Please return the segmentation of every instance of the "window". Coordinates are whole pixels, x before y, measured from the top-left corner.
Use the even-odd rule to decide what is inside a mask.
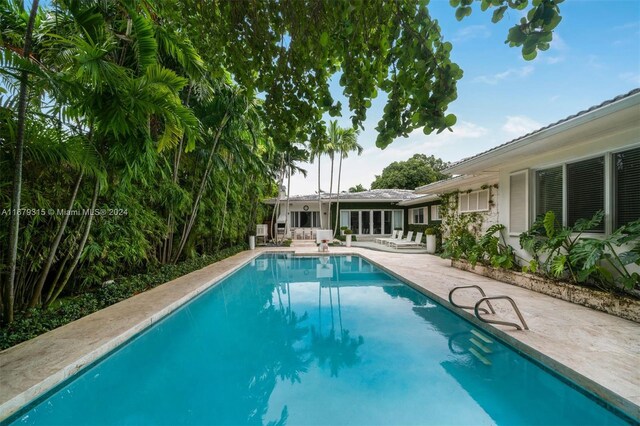
[[[554,211],[557,223],[573,227],[578,219],[590,219],[596,212],[605,208],[605,157],[599,157],[542,170],[536,171],[536,216],[544,215],[548,211]],[[588,231],[595,232],[604,232],[605,224],[603,220],[597,227]],[[562,195],[566,190],[566,196]]]
[[[319,212],[316,211],[312,212],[297,211],[290,213],[290,225],[292,228],[301,227],[310,228],[315,227],[319,227]]]
[[[424,210],[423,208],[415,208],[417,209],[412,209],[412,216],[413,220],[412,223],[415,224],[421,224],[425,223]]]
[[[528,216],[527,193],[527,171],[523,171],[510,175],[509,222],[509,233],[520,233],[525,231],[528,227]]]
[[[434,205],[430,206],[430,220],[433,221],[437,221],[441,220],[440,213],[440,205]]]
[[[489,193],[488,188],[484,190],[475,191],[468,193],[463,193],[459,194],[459,210],[461,213],[470,212],[485,211],[489,210]]]
[[[604,157],[599,157],[566,165],[567,193],[567,222],[568,226],[573,226],[577,220],[582,218],[587,219],[591,218],[597,211],[604,210],[604,176],[605,172],[604,161]],[[604,220],[599,225],[590,231],[599,232],[604,232]]]
[[[615,229],[640,218],[640,148],[635,148],[630,150],[614,154],[613,159],[614,189],[615,216],[614,225]]]
[[[547,211],[553,211],[558,222],[563,224],[563,168],[561,166],[548,169],[536,171],[536,216],[545,215]]]

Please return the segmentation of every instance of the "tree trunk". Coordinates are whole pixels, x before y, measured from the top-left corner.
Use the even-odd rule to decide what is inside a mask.
[[[339,213],[339,200],[340,194],[341,172],[343,156],[341,151],[340,156],[339,166],[338,177],[337,187],[336,206],[336,220],[334,230],[334,234],[336,234],[338,230],[339,218],[340,218]]]
[[[272,211],[271,230],[272,239],[277,243],[277,212],[280,206],[280,189],[284,180],[284,177],[286,173],[284,157],[283,156],[281,163],[280,173],[278,181],[278,189],[277,187],[278,194]]]
[[[78,248],[78,250],[70,266],[67,270],[61,283],[50,299],[45,302],[44,308],[46,309],[53,302],[54,302],[65,287],[76,267],[80,259],[90,232],[93,219],[93,213],[96,205],[100,187],[98,177],[95,182],[93,197],[91,202],[90,213],[88,217],[86,226]]]
[[[335,153],[331,153],[330,156],[331,160],[330,179],[329,203],[328,214],[327,225],[327,229],[331,229],[331,218],[332,220],[331,212],[332,194],[334,171],[334,159]]]
[[[3,306],[4,310],[3,321],[8,324],[13,322],[14,316],[15,279],[17,264],[18,241],[19,231],[19,213],[21,200],[23,159],[24,149],[25,129],[28,86],[28,73],[26,70],[21,72],[17,122],[16,142],[14,162],[14,175],[12,199],[11,207],[13,211],[11,216],[9,234],[9,275],[4,288],[4,300]],[[23,52],[23,57],[28,59],[31,51],[32,35],[35,20],[37,13],[39,0],[33,0],[25,35],[25,40]]]
[[[218,241],[217,245],[217,249],[219,250],[224,230],[226,216],[227,212],[227,208],[228,194],[230,182],[230,176],[229,174],[228,178],[225,191],[225,196],[223,214],[221,227]]]
[[[73,208],[84,173],[82,169],[77,179],[68,208],[67,213],[64,217],[59,229],[50,249],[48,257],[45,266],[40,275],[27,308],[34,308],[40,301],[42,289],[57,252],[58,247],[66,228],[70,215],[69,213]]]
[[[285,232],[286,234],[288,227],[289,229],[290,204],[289,199],[290,201],[290,194],[291,174],[291,170],[290,157],[287,163],[288,163],[288,184],[287,191],[286,206],[285,213],[286,211],[285,222]],[[291,235],[291,236],[293,240],[293,235]]]
[[[318,154],[318,159],[317,157],[318,163],[318,196],[319,216],[319,221],[320,229],[323,229],[322,222],[322,214],[321,193],[321,181],[320,176],[321,172],[320,163],[320,154]]]
[[[225,113],[220,126],[214,138],[214,140],[202,180],[192,210],[188,223],[185,224],[181,238],[178,250],[174,256],[173,263],[177,262],[183,250],[196,218],[198,207],[205,189],[208,178],[212,168],[213,168],[213,159],[218,142],[221,136],[221,134],[229,119],[229,114]]]

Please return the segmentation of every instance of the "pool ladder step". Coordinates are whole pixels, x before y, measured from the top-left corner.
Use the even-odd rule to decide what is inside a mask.
[[[450,303],[455,307],[463,309],[473,309],[476,317],[481,321],[491,324],[498,324],[512,326],[519,330],[529,330],[528,326],[517,305],[511,297],[504,295],[487,297],[483,289],[477,285],[455,286],[449,293],[448,298]],[[491,303],[492,300],[506,300],[510,302],[522,325],[510,322],[483,318],[480,313],[489,314],[489,313],[494,314],[496,313]],[[472,306],[459,305],[453,301],[453,295],[456,290],[473,288],[478,290],[482,297]],[[488,310],[479,306],[484,303],[486,303],[489,310]]]
[[[487,366],[492,365],[491,359],[488,359],[486,355],[493,353],[492,349],[488,345],[493,344],[493,340],[476,330],[470,330],[473,336],[468,339],[472,346],[469,347],[468,350],[474,357]]]

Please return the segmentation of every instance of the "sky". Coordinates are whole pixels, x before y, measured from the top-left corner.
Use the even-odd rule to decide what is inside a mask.
[[[451,163],[521,136],[640,86],[640,0],[567,0],[560,5],[562,20],[555,32],[551,48],[532,61],[524,61],[520,48],[511,48],[504,43],[509,28],[519,21],[521,12],[508,11],[500,24],[491,24],[491,13],[482,13],[476,3],[472,15],[458,23],[448,0],[432,0],[429,6],[430,15],[439,21],[444,39],[453,43],[452,58],[465,72],[458,84],[458,99],[450,105],[448,111],[457,115],[458,120],[451,133],[446,130],[439,135],[425,136],[419,128],[407,138],[398,138],[384,150],[375,147],[376,127],[387,99],[381,96],[374,100],[358,140],[365,150],[359,158],[353,154],[343,162],[341,191],[360,183],[367,189],[384,167],[394,161],[404,161],[416,153],[433,155]],[[309,176],[293,175],[291,183],[291,195],[311,194],[317,191],[317,164],[302,164]],[[321,159],[321,189],[329,191],[330,162],[327,156]],[[344,105],[348,105],[335,76],[331,85],[332,95]],[[349,110],[345,109],[338,121],[342,127],[351,127]],[[337,170],[333,185],[336,191]]]

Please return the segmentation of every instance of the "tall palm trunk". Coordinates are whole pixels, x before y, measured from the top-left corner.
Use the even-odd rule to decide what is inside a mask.
[[[339,218],[340,218],[339,214],[339,206],[340,200],[339,202],[340,192],[341,172],[342,166],[343,154],[344,153],[340,152],[340,157],[338,175],[337,189],[336,200],[336,220],[334,228],[334,234],[336,234],[338,230]]]
[[[286,214],[285,219],[285,232],[286,234],[288,227],[289,229],[290,203],[290,196],[291,174],[291,167],[290,160],[289,158],[288,165],[288,185],[287,189],[286,206],[285,210]],[[291,235],[291,236],[293,240],[293,235]]]
[[[322,222],[322,213],[321,192],[321,174],[320,161],[321,157],[319,153],[317,157],[318,163],[318,197],[319,217],[319,221],[320,229],[323,229]]]
[[[67,212],[64,217],[50,249],[48,257],[44,267],[41,272],[28,306],[28,308],[33,308],[40,302],[42,289],[56,255],[59,244],[65,231],[70,216],[70,212],[73,208],[84,173],[82,169],[77,179],[69,204]]]
[[[333,188],[334,166],[334,159],[335,153],[331,152],[333,153],[330,153],[331,162],[330,177],[330,181],[329,202],[328,216],[327,223],[327,228],[330,229],[331,227],[331,222],[332,218],[331,213],[331,206],[333,194],[332,190]]]
[[[9,275],[4,287],[3,320],[7,324],[13,322],[14,316],[15,278],[16,274],[19,230],[19,213],[21,200],[23,159],[24,149],[25,129],[28,86],[28,72],[25,70],[21,72],[18,110],[15,154],[14,161],[14,175],[12,199],[11,207],[13,211],[11,217],[9,233]],[[23,57],[28,59],[31,52],[32,38],[33,29],[38,7],[39,0],[33,0],[25,35],[25,40],[23,52]]]
[[[185,224],[178,249],[173,259],[173,263],[177,262],[184,248],[196,219],[198,209],[211,171],[213,167],[213,159],[218,142],[221,136],[221,134],[229,118],[229,114],[225,113],[220,126],[214,138],[213,144],[201,182],[196,199],[195,199],[189,219]]]
[[[219,237],[217,245],[217,249],[219,250],[223,235],[224,231],[225,222],[227,213],[228,196],[231,177],[229,174],[226,185],[225,194],[223,213],[222,221],[220,231]]]
[[[90,213],[88,217],[86,226],[77,251],[75,256],[62,281],[49,300],[45,301],[44,308],[46,309],[50,304],[54,302],[63,290],[68,282],[78,263],[84,250],[84,248],[90,232],[93,220],[93,213],[96,205],[100,187],[98,177],[95,182],[93,197],[91,202]]]
[[[272,211],[271,230],[272,239],[277,243],[277,214],[280,207],[280,190],[282,186],[286,172],[284,156],[283,155],[281,162],[280,172],[278,180],[278,189],[277,187],[278,194]]]

